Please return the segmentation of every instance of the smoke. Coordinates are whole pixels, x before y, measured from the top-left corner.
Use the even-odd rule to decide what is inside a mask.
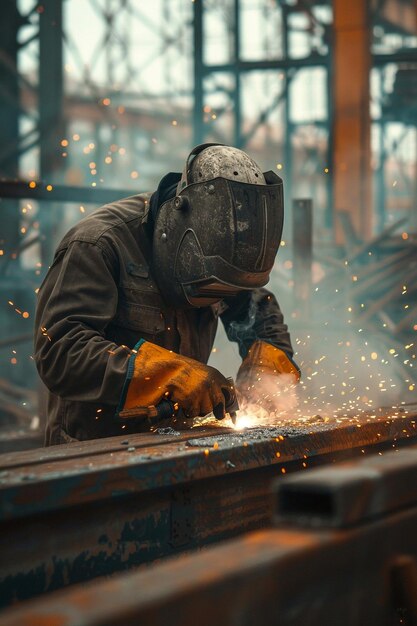
[[[264,425],[273,423],[294,415],[298,405],[298,386],[293,375],[287,374],[282,374],[278,376],[266,373],[262,373],[255,381],[249,381],[245,384],[239,386],[238,396],[240,409],[238,415],[238,422],[237,426],[240,428],[255,424]]]
[[[365,414],[372,416],[379,407],[392,407],[393,415],[398,408],[416,401],[417,377],[417,342],[413,335],[417,330],[400,335],[392,331],[384,315],[364,323],[361,317],[366,307],[372,304],[372,294],[366,294],[358,302],[351,288],[352,279],[349,273],[330,283],[323,279],[328,269],[322,266],[320,273],[313,274],[313,285],[308,316],[303,308],[303,302],[294,297],[292,267],[285,263],[285,249],[283,257],[272,277],[271,291],[276,293],[290,331],[294,350],[294,359],[301,369],[302,375],[300,382],[294,385],[283,379],[265,376],[248,384],[248,397],[240,397],[241,410],[238,414],[238,428],[246,426],[273,425],[293,421],[308,426],[312,421],[345,420]],[[211,364],[227,375],[235,376],[241,361],[237,353],[236,345],[227,341],[220,327]],[[403,306],[406,315],[413,305],[415,311],[416,296],[409,295],[404,278],[400,272],[397,277],[399,288],[398,304]],[[231,421],[221,422],[225,426],[231,426]]]
[[[247,312],[247,316],[241,321],[232,320],[229,324],[227,332],[229,340],[238,342],[238,340],[245,341],[246,345],[251,345],[257,338],[254,326],[256,322],[256,317],[258,309],[258,304],[262,297],[261,292],[253,291],[250,295]]]

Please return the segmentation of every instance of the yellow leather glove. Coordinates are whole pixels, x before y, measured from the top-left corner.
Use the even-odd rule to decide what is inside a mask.
[[[300,372],[284,352],[278,348],[261,340],[257,340],[252,345],[246,357],[242,362],[237,374],[236,383],[239,394],[239,401],[243,408],[251,408],[253,404],[262,407],[268,412],[294,408],[296,400],[293,388],[300,378]]]
[[[237,381],[243,381],[248,378],[254,383],[257,379],[261,379],[263,374],[269,374],[274,375],[287,374],[291,375],[295,378],[294,383],[300,379],[300,372],[283,351],[276,347],[259,339],[253,343],[239,369],[237,377]]]
[[[181,408],[186,418],[192,418],[213,412],[218,420],[225,417],[225,396],[230,388],[230,384],[222,374],[214,368],[187,357],[175,353],[150,342],[142,341],[136,347],[137,353],[132,355],[128,373],[126,398],[121,401],[121,408],[126,409],[156,405],[163,399],[169,399],[177,410]]]

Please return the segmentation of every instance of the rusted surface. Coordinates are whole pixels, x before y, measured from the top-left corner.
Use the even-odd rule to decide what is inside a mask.
[[[120,449],[106,449],[106,441],[91,442],[91,447],[100,446],[101,451],[88,455],[88,443],[79,454],[72,453],[71,447],[67,448],[67,456],[53,460],[46,454],[42,463],[34,461],[23,466],[15,465],[12,471],[5,467],[0,474],[0,519],[10,519],[54,509],[161,488],[235,472],[247,471],[255,468],[288,462],[307,457],[321,456],[340,451],[417,436],[415,414],[411,413],[395,419],[380,417],[361,419],[356,422],[307,425],[304,429],[292,427],[249,429],[241,433],[216,434],[202,440],[202,447],[186,433],[178,437],[169,438],[162,444],[157,435],[148,435],[145,444],[139,434],[123,445],[123,438],[114,438],[110,445],[120,443]]]
[[[340,626],[413,624],[415,605],[407,580],[397,580],[394,591],[392,573],[398,569],[398,555],[406,555],[414,573],[417,550],[417,510],[415,506],[385,518],[348,530],[316,531],[287,528],[258,531],[207,550],[156,565],[145,571],[116,576],[111,579],[74,587],[5,611],[0,615],[2,626],[38,626],[42,624],[66,626],[164,626],[194,626],[197,620],[200,626],[229,626],[235,624],[250,626],[292,626],[300,624],[311,626],[335,625]]]
[[[8,453],[12,452],[31,450],[42,446],[44,437],[43,431],[37,430],[33,431],[26,429],[17,430],[15,429],[1,428],[0,433],[0,459]]]
[[[416,413],[408,406],[408,412],[392,420],[388,410],[350,422],[290,424],[270,428],[252,429],[243,432],[197,429],[177,435],[144,435],[83,443],[42,450],[42,460],[32,451],[5,456],[7,464],[0,474],[0,604],[4,605],[71,584],[131,568],[154,560],[232,537],[268,524],[272,514],[271,483],[278,476],[342,458],[349,458],[367,451],[410,443],[416,435]]]
[[[277,519],[287,522],[291,521],[301,525],[328,527],[346,527],[372,519],[412,505],[417,504],[417,484],[415,480],[417,473],[417,447],[413,446],[396,454],[372,455],[358,462],[341,463],[337,467],[316,469],[312,472],[294,475],[277,485]]]
[[[209,436],[218,432],[220,428],[226,432],[234,432],[230,429],[218,427],[201,427],[181,432],[173,429],[163,428],[151,433],[142,433],[125,437],[120,436],[54,446],[29,450],[18,454],[11,452],[0,454],[0,470],[22,466],[26,467],[48,463],[58,460],[66,460],[74,458],[88,457],[122,451],[131,446],[141,447],[161,445],[170,442],[185,441],[194,437],[199,437],[203,434]]]

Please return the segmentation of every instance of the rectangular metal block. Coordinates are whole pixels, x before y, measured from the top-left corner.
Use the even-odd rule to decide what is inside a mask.
[[[308,473],[294,475],[276,484],[276,523],[291,521],[303,526],[343,527],[362,523],[408,506],[417,505],[417,446],[399,452],[388,452],[381,456],[373,456],[354,463],[343,463],[336,467],[315,469]]]

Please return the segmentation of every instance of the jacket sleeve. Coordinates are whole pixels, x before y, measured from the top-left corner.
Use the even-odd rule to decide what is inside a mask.
[[[274,295],[266,289],[262,288],[249,291],[243,291],[233,298],[228,298],[224,300],[226,308],[221,317],[228,339],[238,343],[240,356],[244,359],[253,343],[258,340],[274,345],[284,352],[292,361],[293,353],[290,336],[278,303]]]
[[[64,250],[58,252],[39,292],[35,324],[35,348],[34,357],[40,377],[52,393],[71,400],[91,402],[98,401],[111,405],[117,405],[123,388],[131,352],[126,346],[119,346],[105,338],[105,329],[115,315],[118,299],[117,278],[118,270],[105,255],[104,251],[99,245],[81,241],[74,241]]]

